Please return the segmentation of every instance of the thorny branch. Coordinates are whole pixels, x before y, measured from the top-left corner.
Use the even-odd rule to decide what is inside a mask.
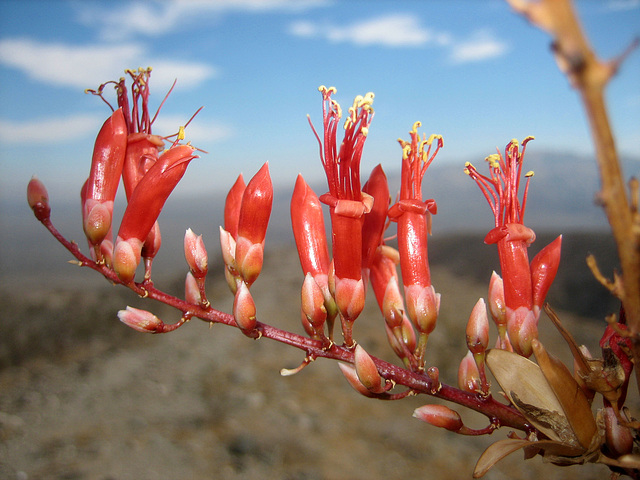
[[[634,363],[640,366],[640,219],[638,215],[638,183],[635,178],[630,181],[628,194],[608,115],[604,95],[605,87],[618,70],[622,62],[640,42],[637,37],[620,56],[609,61],[601,61],[592,50],[577,18],[570,0],[506,0],[510,5],[536,26],[548,32],[553,37],[552,48],[559,67],[565,74],[573,88],[579,92],[590,124],[601,182],[601,189],[597,196],[608,218],[616,244],[621,266],[622,287],[619,291],[634,347],[633,351]],[[640,380],[640,369],[636,369],[636,377]]]

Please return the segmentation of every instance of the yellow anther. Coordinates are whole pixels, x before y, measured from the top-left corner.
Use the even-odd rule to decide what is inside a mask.
[[[329,95],[334,94],[338,91],[337,90],[335,87],[331,87],[327,88],[326,86],[322,85],[318,87],[318,90],[324,94],[328,94]]]
[[[407,143],[406,142],[403,146],[403,159],[408,159],[411,152],[411,145]]]
[[[465,174],[470,175],[470,170],[467,168],[466,167],[463,171]]]
[[[369,131],[367,127],[362,127],[361,130],[362,135],[366,137],[368,135],[368,131]]]
[[[534,171],[530,171],[525,174],[525,177],[530,178],[528,177],[533,177],[534,175]]]
[[[489,163],[491,168],[499,168],[499,164],[500,156],[499,154],[492,154],[485,158],[485,160]]]
[[[410,133],[417,133],[417,129],[422,125],[420,121],[416,121],[413,125],[412,130],[411,129]]]
[[[535,139],[535,137],[533,136],[527,136],[522,142],[523,146],[524,145],[528,142]]]
[[[514,138],[514,139],[511,140],[509,144],[510,146],[512,145],[516,147],[516,149],[519,145],[519,144],[518,140]]]
[[[184,126],[180,126],[179,129],[177,138],[179,139],[177,140],[184,140],[185,136],[185,128]]]
[[[438,134],[432,134],[426,142],[429,145],[431,145],[434,140],[437,139],[442,140],[442,136]]]

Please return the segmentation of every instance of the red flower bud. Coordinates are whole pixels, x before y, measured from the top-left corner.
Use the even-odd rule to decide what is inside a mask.
[[[249,286],[256,280],[261,270],[263,261],[264,241],[271,212],[273,196],[273,189],[267,163],[265,163],[248,184],[244,192],[240,208],[236,244],[235,259],[238,272]]]
[[[185,283],[185,300],[189,303],[195,305],[199,305],[201,302],[201,298],[200,289],[198,283],[196,279],[191,272],[188,272],[186,276]]]
[[[298,174],[291,202],[291,216],[293,233],[302,268],[304,274],[310,273],[315,277],[319,275],[328,275],[330,261],[325,231],[324,217],[321,204],[317,196],[304,180],[302,176]]]
[[[468,349],[475,355],[476,354],[484,353],[488,347],[489,339],[489,328],[488,319],[486,311],[486,305],[484,299],[480,298],[477,302],[472,310],[466,329],[466,340]]]
[[[208,271],[208,255],[201,235],[196,236],[196,235],[190,228],[185,231],[184,244],[185,257],[191,272],[196,278],[201,278],[205,277]]]
[[[533,305],[539,309],[542,307],[549,289],[555,278],[560,263],[562,235],[560,235],[552,242],[541,250],[533,259],[530,266],[532,279],[533,295]]]
[[[425,405],[414,410],[413,416],[425,422],[440,428],[444,428],[450,431],[457,432],[463,428],[463,423],[459,414],[455,411],[444,405]]]
[[[224,228],[231,234],[234,239],[237,238],[238,228],[238,224],[240,213],[240,208],[243,196],[246,186],[242,175],[241,173],[228,193],[225,201],[224,214]]]
[[[373,205],[370,212],[365,217],[362,238],[362,268],[367,269],[371,266],[376,250],[381,243],[387,220],[387,213],[390,201],[390,196],[387,178],[381,166],[377,165],[371,173],[369,179],[363,187],[363,192],[369,194],[373,199]]]
[[[164,323],[154,315],[147,311],[127,306],[125,310],[120,310],[118,313],[119,320],[128,326],[140,332],[147,333],[161,333],[164,328]]]
[[[256,306],[248,287],[244,282],[239,282],[233,305],[233,314],[237,325],[245,332],[249,332],[255,328],[257,320],[256,319]]]
[[[385,386],[386,386],[385,380],[381,377],[373,360],[365,350],[360,345],[356,345],[354,356],[354,366],[359,380],[366,389],[373,393],[382,393],[386,390]]]
[[[462,390],[471,393],[477,393],[482,391],[482,384],[477,365],[474,359],[473,354],[469,351],[460,363],[458,373],[458,387]]]
[[[29,205],[34,212],[34,214],[39,221],[42,221],[49,218],[51,209],[50,209],[48,193],[43,183],[37,178],[33,176],[30,181],[27,188],[27,199]]]

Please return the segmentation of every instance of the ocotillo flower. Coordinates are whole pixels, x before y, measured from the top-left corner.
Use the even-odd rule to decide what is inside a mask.
[[[335,286],[334,297],[340,313],[345,344],[353,348],[352,325],[364,307],[365,288],[362,276],[362,228],[364,220],[364,214],[370,211],[373,201],[371,197],[362,191],[360,180],[360,163],[364,144],[373,115],[372,103],[374,95],[370,92],[363,96],[356,97],[344,124],[345,136],[338,150],[337,143],[337,130],[342,114],[339,104],[330,97],[337,89],[320,86],[319,90],[323,97],[323,120],[324,134],[322,140],[309,120],[320,146],[320,155],[328,181],[329,192],[320,197],[320,201],[330,206],[331,219]]]
[[[193,154],[194,148],[189,145],[175,145],[163,153],[138,184],[132,194],[124,214],[115,244],[113,264],[116,272],[122,281],[129,282],[133,280],[137,266],[140,260],[143,243],[149,234],[161,211],[167,199],[185,172],[190,161],[197,156]]]
[[[443,145],[442,136],[432,134],[427,140],[426,135],[421,139],[417,131],[422,123],[416,121],[410,133],[411,143],[400,139],[399,142],[403,149],[401,176],[401,187],[399,200],[389,210],[389,217],[398,224],[398,249],[400,253],[400,263],[407,307],[407,314],[420,334],[417,352],[418,359],[422,361],[428,336],[434,329],[439,309],[440,295],[435,293],[431,280],[428,260],[427,237],[430,232],[430,215],[438,212],[435,200],[422,200],[422,182],[425,172]],[[435,150],[431,153],[435,141]]]
[[[298,174],[291,202],[291,212],[292,228],[303,272],[307,276],[311,276],[312,280],[316,283],[323,295],[326,321],[328,325],[329,338],[332,339],[334,321],[337,314],[337,307],[329,289],[328,279],[330,264],[322,206],[317,196],[305,181],[302,176]],[[310,291],[311,287],[307,285],[306,290]],[[305,278],[305,284],[310,281]]]
[[[249,182],[244,190],[239,211],[235,255],[235,265],[244,282],[249,286],[256,280],[262,268],[264,251],[264,243],[273,201],[273,188],[267,163],[265,163]]]
[[[92,249],[92,254],[96,260],[101,259],[100,245],[104,239],[110,235],[112,223],[113,205],[122,172],[126,148],[126,126],[122,109],[118,109],[105,121],[98,134],[94,147],[90,174],[81,191],[83,222],[83,228]]]
[[[559,237],[541,251],[529,265],[527,248],[535,239],[535,233],[523,224],[529,181],[534,172],[528,172],[525,176],[527,180],[522,200],[518,198],[524,156],[526,145],[533,137],[527,137],[522,143],[523,147],[521,152],[517,140],[512,140],[505,149],[505,158],[499,152],[486,158],[490,167],[490,176],[481,175],[470,162],[466,164],[465,172],[474,179],[489,203],[495,218],[495,228],[490,231],[485,238],[485,244],[497,243],[504,286],[504,299],[506,310],[508,335],[515,351],[520,354],[528,357],[532,354],[531,343],[532,339],[537,337],[537,324],[541,308],[549,288],[555,277],[560,259],[561,237]]]
[[[365,217],[362,233],[362,263],[363,273],[366,283],[368,276],[368,271],[375,255],[376,250],[381,244],[384,231],[387,224],[387,217],[390,201],[390,196],[387,178],[381,165],[377,165],[372,171],[362,190],[374,199],[372,209]]]

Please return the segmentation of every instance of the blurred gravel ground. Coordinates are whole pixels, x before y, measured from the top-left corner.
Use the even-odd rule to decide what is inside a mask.
[[[0,347],[0,479],[126,480],[203,478],[228,479],[437,479],[470,478],[477,458],[488,444],[505,436],[507,431],[481,438],[462,437],[424,424],[411,417],[414,408],[430,401],[425,395],[396,402],[382,402],[361,397],[348,386],[334,362],[320,359],[293,377],[280,377],[279,369],[297,367],[304,353],[266,340],[252,341],[231,328],[195,321],[168,335],[152,336],[138,333],[118,323],[115,312],[129,304],[144,305],[169,323],[179,320],[176,313],[160,305],[147,304],[123,289],[107,286],[69,291],[60,284],[19,294],[7,288],[0,295],[2,333]],[[443,381],[455,384],[458,362],[465,353],[464,332],[467,316],[479,296],[486,296],[486,285],[437,266],[433,272],[433,282],[443,299],[439,324],[429,341],[427,363],[439,366]],[[297,292],[302,279],[293,250],[269,251],[262,278],[252,288],[261,320],[299,333]],[[608,479],[608,470],[601,466],[558,468],[544,463],[539,457],[524,462],[518,452],[497,465],[486,479]],[[355,324],[355,337],[370,353],[393,361],[374,300]],[[570,315],[560,314],[568,327],[595,352],[602,326]],[[209,283],[210,298],[214,306],[230,312],[232,300],[218,268]],[[541,320],[544,344],[567,362],[568,351],[546,318]],[[460,411],[470,426],[483,426],[483,418],[468,411]],[[180,293],[182,280],[167,284],[166,289]]]

